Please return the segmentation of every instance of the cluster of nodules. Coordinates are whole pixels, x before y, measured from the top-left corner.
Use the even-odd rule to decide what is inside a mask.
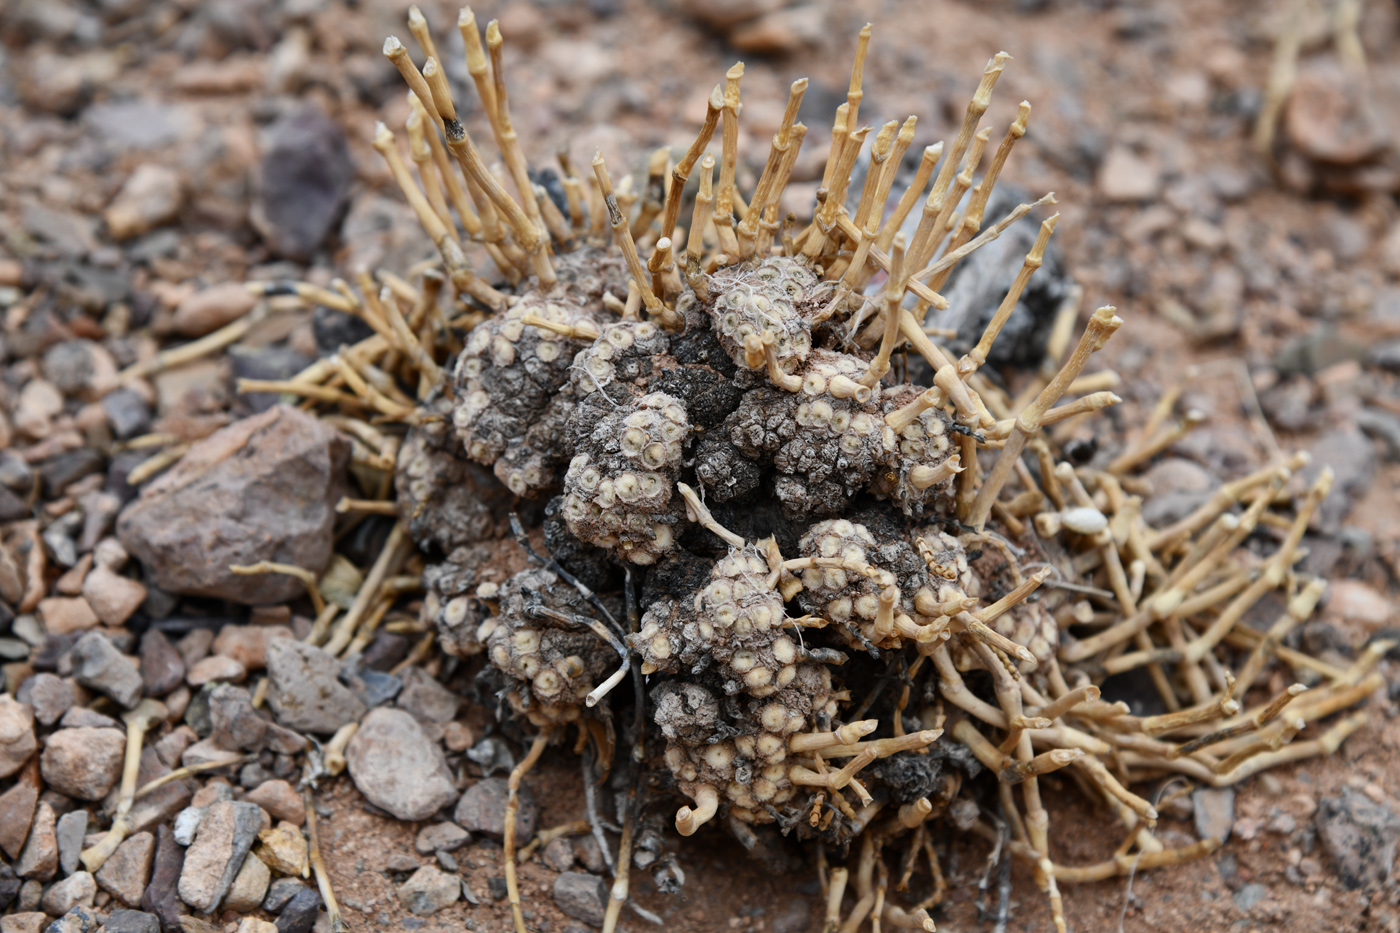
[[[447,417],[414,428],[400,463],[400,507],[417,515],[414,538],[448,557],[429,568],[425,611],[457,654],[484,650],[512,708],[541,725],[577,719],[587,697],[619,663],[613,647],[576,619],[598,614],[567,582],[536,568],[483,586],[476,569],[492,563],[484,537],[501,534],[511,508],[545,528],[549,551],[601,593],[618,585],[623,567],[639,568],[643,598],[638,630],[626,640],[652,681],[655,721],[666,737],[665,759],[682,792],[711,788],[743,820],[764,822],[792,816],[796,788],[787,777],[792,734],[833,728],[840,696],[827,662],[947,636],[948,618],[979,593],[965,543],[939,529],[948,510],[952,420],[937,407],[915,405],[921,387],[884,385],[869,376],[869,353],[841,350],[843,334],[820,319],[827,292],[802,259],[774,258],[719,270],[676,303],[683,327],[669,332],[651,320],[621,319],[604,309],[599,282],[570,280],[548,295],[529,291],[470,332],[454,369]],[[716,539],[690,524],[677,484],[686,482],[733,519],[775,502],[790,554],[767,539],[715,555]],[[471,511],[454,504],[454,488],[490,502],[488,466],[504,486],[492,508]],[[1012,636],[1042,637],[1041,617],[1028,622],[1009,613],[997,628]],[[647,587],[684,564],[686,585]],[[878,511],[882,525],[856,519],[855,507]]]

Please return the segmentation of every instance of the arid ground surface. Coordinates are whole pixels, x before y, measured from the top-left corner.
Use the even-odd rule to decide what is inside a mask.
[[[812,79],[802,117],[812,128],[790,197],[796,210],[815,194],[833,108],[843,97],[857,30],[874,22],[861,116],[869,125],[919,115],[914,152],[953,133],[986,59],[1001,49],[1013,55],[984,121],[998,138],[1023,98],[1034,104],[1029,132],[1010,160],[1003,181],[1036,196],[1054,190],[1061,216],[1054,243],[1083,292],[1082,314],[1111,303],[1126,322],[1098,365],[1118,371],[1123,404],[1072,430],[1104,451],[1120,450],[1165,390],[1188,379],[1175,413],[1200,412],[1204,420],[1145,471],[1165,511],[1200,501],[1204,490],[1300,449],[1337,472],[1336,488],[1306,539],[1305,569],[1333,581],[1318,614],[1300,635],[1310,653],[1346,658],[1398,621],[1391,600],[1400,569],[1400,54],[1400,10],[1392,3],[1207,2],[1026,0],[815,3],[537,0],[480,7],[478,20],[500,17],[517,131],[537,165],[564,146],[579,165],[601,149],[618,178],[661,144],[684,151],[725,68],[745,61],[741,186],[751,186],[792,79]],[[384,35],[402,34],[406,4],[252,0],[0,0],[0,308],[4,308],[3,443],[45,478],[47,503],[87,476],[143,462],[101,430],[100,377],[203,330],[175,315],[188,296],[209,285],[277,277],[326,282],[363,264],[406,269],[430,248],[369,143],[375,119],[400,128],[408,111],[399,77],[378,52]],[[1400,721],[1386,689],[1367,700],[1370,722],[1335,755],[1256,776],[1216,800],[1167,804],[1158,834],[1170,845],[1194,842],[1203,819],[1232,827],[1228,843],[1201,861],[1063,890],[1071,930],[1400,930],[1400,889],[1391,881],[1351,890],[1318,843],[1315,810],[1348,789],[1391,813],[1367,859],[1392,859],[1400,824]],[[408,914],[395,891],[411,870],[434,859],[413,851],[418,825],[368,810],[347,776],[323,785],[322,839],[328,871],[353,929],[508,930],[497,843],[477,842],[450,857],[481,904],[461,900],[425,918]],[[816,869],[770,877],[716,829],[677,848],[688,880],[680,896],[659,895],[644,872],[633,873],[632,892],[673,931],[796,931],[822,928]],[[273,314],[230,351],[154,377],[145,430],[191,441],[253,409],[233,391],[233,377],[287,378],[317,353],[309,313]],[[1078,865],[1111,855],[1121,832],[1070,780],[1045,780],[1055,860]],[[941,930],[989,928],[974,905],[988,850],[982,841],[936,836],[951,889],[934,916]],[[577,757],[557,747],[528,779],[546,827],[581,819],[584,805]],[[1300,44],[1296,80],[1266,154],[1253,142],[1279,36],[1292,29]],[[521,868],[530,929],[558,933],[574,922],[554,906],[555,871],[537,856]],[[1008,929],[1049,930],[1049,906],[1018,864]],[[280,146],[324,154],[316,178],[297,186],[267,157]],[[39,668],[5,621],[7,693]],[[106,363],[53,359],[50,348],[81,337],[105,347]],[[54,405],[31,381],[61,382],[69,367],[95,369]],[[421,4],[440,37],[454,31],[455,5]],[[457,718],[477,737],[491,726],[487,710],[464,706]],[[78,452],[105,436],[106,447],[82,466]],[[1356,6],[1359,26],[1334,27]],[[651,926],[624,912],[627,930]],[[1259,609],[1261,627],[1279,605]]]

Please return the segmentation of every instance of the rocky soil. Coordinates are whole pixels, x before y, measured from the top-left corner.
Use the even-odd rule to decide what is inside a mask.
[[[383,495],[383,451],[268,392],[238,393],[236,379],[284,380],[368,332],[347,316],[256,301],[239,282],[294,278],[324,285],[363,266],[405,270],[432,250],[369,143],[375,118],[400,126],[407,113],[399,77],[378,53],[382,35],[405,30],[399,4],[255,0],[1,0],[0,5],[0,718],[0,933],[303,932],[330,926],[308,859],[308,820],[314,816],[331,885],[353,929],[508,929],[501,861],[506,774],[526,749],[463,662],[434,650],[422,622],[421,556],[398,551],[392,600],[372,638],[326,640],[319,599],[344,612],[387,549],[392,516],[336,511],[341,498]],[[808,74],[815,158],[860,24],[874,21],[865,120],[921,115],[913,152],[955,130],[975,74],[999,48],[1014,54],[987,122],[1004,126],[1023,96],[1035,104],[1030,131],[1005,172],[1017,188],[1057,192],[1062,269],[1084,288],[1084,308],[1113,302],[1128,323],[1105,354],[1125,402],[1057,438],[1100,457],[1116,456],[1164,392],[1195,366],[1175,409],[1193,428],[1146,466],[1151,524],[1167,524],[1206,499],[1212,488],[1296,449],[1313,455],[1299,484],[1331,465],[1338,484],[1305,539],[1305,569],[1331,580],[1319,615],[1295,635],[1297,648],[1339,663],[1400,628],[1393,601],[1400,566],[1400,14],[1393,4],[1232,3],[1003,0],[992,2],[533,1],[478,10],[501,19],[519,135],[538,161],[565,143],[579,164],[603,148],[618,177],[658,145],[687,146],[717,77],[738,57],[746,61],[743,153],[763,153],[791,79]],[[1369,723],[1336,755],[1259,776],[1230,791],[1198,790],[1163,800],[1163,841],[1227,840],[1208,860],[1064,890],[1073,928],[1145,930],[1400,930],[1400,890],[1390,875],[1400,831],[1400,730],[1393,688],[1368,700]],[[661,842],[631,885],[639,906],[674,930],[820,930],[823,906],[812,859],[781,875],[754,869],[736,844],[717,833]],[[614,787],[586,795],[577,757],[559,748],[526,780],[518,838],[566,826],[522,859],[525,916],[532,929],[555,933],[600,925],[611,871],[584,814],[615,812]],[[935,840],[950,885],[939,926],[973,930],[981,917],[987,846],[951,835]],[[1053,781],[1057,861],[1087,863],[1112,853],[1108,820],[1067,780]],[[1301,57],[1266,152],[1254,142],[1279,36],[1296,36]],[[1009,928],[1047,929],[1044,900],[1018,866]],[[234,324],[243,328],[227,347],[173,366],[161,355]],[[298,565],[322,578],[315,602],[296,576],[231,572],[262,561]],[[501,523],[501,546],[482,555],[500,581],[525,564]],[[679,896],[656,890],[666,852],[688,876]],[[790,197],[812,199],[822,163],[803,159]],[[456,7],[422,4],[440,30],[455,21]],[[1360,10],[1356,31],[1335,29],[1335,8]],[[1381,663],[1389,684],[1400,682],[1400,660]],[[627,913],[624,928],[651,928],[642,913]]]

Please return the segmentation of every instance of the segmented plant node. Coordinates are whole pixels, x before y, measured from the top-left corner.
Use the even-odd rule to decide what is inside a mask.
[[[494,667],[515,683],[505,694],[512,707],[537,725],[553,725],[579,719],[587,695],[607,674],[615,657],[608,645],[587,628],[530,610],[538,605],[561,614],[585,617],[591,608],[573,588],[562,585],[558,575],[546,570],[528,570],[512,576],[500,590],[499,614],[483,623],[479,637]]]
[[[669,341],[664,331],[656,324],[648,321],[622,321],[605,325],[597,339],[575,356],[571,379],[575,394],[580,397],[620,383],[631,383],[651,375],[656,359],[669,351]]]
[[[577,304],[532,293],[522,297],[503,314],[490,318],[473,329],[455,367],[453,424],[471,459],[494,467],[497,475],[515,495],[539,495],[559,484],[551,469],[560,458],[556,437],[548,437],[527,445],[527,436],[548,418],[547,409],[567,407],[569,396],[560,390],[567,385],[575,356],[585,343],[560,331],[582,328],[584,333],[598,333],[594,314]],[[527,317],[558,326],[554,329],[527,324]],[[520,456],[521,445],[540,452],[536,457]],[[515,455],[503,461],[499,458],[510,450]],[[561,429],[563,419],[554,413]]]
[[[667,393],[653,391],[601,419],[570,462],[565,481],[563,513],[570,531],[583,541],[608,548],[633,564],[650,564],[673,547],[675,515],[668,508],[690,430],[685,406]],[[597,344],[586,353],[597,352]]]
[[[711,279],[713,303],[706,307],[721,345],[737,366],[758,369],[767,366],[762,354],[755,359],[750,348],[749,337],[771,340],[773,353],[780,371],[791,374],[807,359],[813,344],[809,319],[816,306],[818,279],[804,259],[790,257],[774,257],[758,262],[745,263],[720,270]],[[695,296],[689,296],[689,301],[678,302],[678,310],[684,312]]]

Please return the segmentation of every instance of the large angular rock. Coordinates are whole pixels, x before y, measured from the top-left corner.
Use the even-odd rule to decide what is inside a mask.
[[[318,419],[288,406],[276,406],[261,414],[231,424],[194,445],[176,466],[150,484],[121,514],[116,525],[120,542],[145,566],[149,582],[168,592],[225,599],[246,604],[282,603],[304,594],[304,585],[293,577],[277,575],[238,576],[227,567],[265,560],[296,564],[319,574],[331,558],[334,506],[343,492],[350,445],[344,437]]]
[[[441,749],[427,737],[418,721],[406,711],[379,707],[369,712],[349,744],[346,753],[347,766],[354,783],[370,802],[402,820],[415,821],[427,819],[456,799],[457,793]]]
[[[178,887],[179,898],[187,904],[203,912],[213,911],[227,894],[251,849],[261,822],[261,812],[257,805],[224,800],[211,805],[202,816],[194,843],[187,849]]]
[[[281,725],[298,731],[325,734],[333,733],[347,722],[359,720],[366,712],[366,706],[336,679],[341,662],[320,649],[302,642],[288,639],[278,639],[270,643],[267,654],[269,682],[268,702]]]

